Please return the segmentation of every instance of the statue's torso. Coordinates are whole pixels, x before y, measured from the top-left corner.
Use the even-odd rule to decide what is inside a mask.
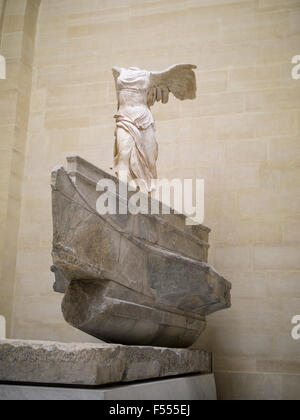
[[[152,124],[154,124],[154,120],[151,112],[148,106],[147,101],[148,90],[150,86],[150,72],[144,71],[139,69],[131,68],[129,69],[122,69],[117,80],[117,88],[119,107],[116,117],[123,117],[135,122],[138,128],[146,129]]]

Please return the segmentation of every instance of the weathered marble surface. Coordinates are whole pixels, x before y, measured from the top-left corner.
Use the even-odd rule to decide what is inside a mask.
[[[69,344],[54,342],[46,342],[14,340],[0,340],[0,382],[7,382],[77,385],[96,386],[114,383],[129,382],[194,373],[211,373],[211,354],[205,351],[195,350],[172,349],[101,344]]]
[[[116,135],[114,151],[114,169],[119,178],[126,182],[131,182],[137,179],[143,182],[139,183],[143,191],[150,191],[155,188],[152,181],[158,178],[157,174],[156,163],[158,156],[158,145],[155,134],[155,124],[151,109],[155,102],[161,102],[165,104],[168,102],[170,93],[180,100],[195,99],[196,95],[196,79],[194,71],[197,67],[190,64],[177,64],[161,72],[153,72],[134,67],[127,68],[114,67],[113,72],[115,80],[118,103],[116,118]]]
[[[100,194],[96,190],[96,185],[99,179],[110,176],[82,159],[75,157],[69,159],[70,166],[67,171],[62,168],[56,169],[52,175],[54,236],[52,253],[56,280],[55,290],[65,294],[62,306],[63,315],[69,324],[89,334],[105,341],[124,344],[165,347],[189,347],[197,340],[206,327],[206,316],[216,311],[230,307],[230,293],[231,285],[207,263],[209,229],[204,226],[186,226],[186,216],[176,214],[164,215],[99,215],[96,210],[96,201]]]

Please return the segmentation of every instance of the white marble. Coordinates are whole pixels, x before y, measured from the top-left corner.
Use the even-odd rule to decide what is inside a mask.
[[[113,74],[115,79],[118,102],[118,110],[115,116],[116,122],[116,133],[113,168],[117,176],[124,182],[137,183],[136,179],[142,182],[138,184],[143,191],[151,192],[156,187],[154,182],[157,178],[156,162],[158,157],[158,145],[155,133],[155,122],[150,108],[157,102],[168,103],[170,93],[180,100],[196,98],[196,80],[194,70],[196,66],[188,64],[179,64],[161,72],[153,72],[134,67],[127,68],[113,67]]]

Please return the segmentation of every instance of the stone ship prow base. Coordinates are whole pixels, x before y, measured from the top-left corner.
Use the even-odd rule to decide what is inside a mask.
[[[62,306],[64,317],[71,325],[95,337],[110,342],[131,345],[184,348],[193,344],[205,329],[206,323],[206,316],[216,311],[230,307],[230,293],[231,285],[211,267],[207,263],[209,229],[203,226],[186,226],[185,216],[176,214],[164,215],[109,215],[101,216],[96,210],[96,201],[100,194],[96,189],[97,183],[100,179],[107,178],[114,180],[118,186],[118,180],[78,157],[67,158],[69,163],[68,169],[58,168],[52,174],[54,237],[53,242],[53,259],[56,278],[55,290],[65,294]]]

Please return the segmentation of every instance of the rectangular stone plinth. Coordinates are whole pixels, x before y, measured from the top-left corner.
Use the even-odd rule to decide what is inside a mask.
[[[193,375],[142,382],[105,387],[90,388],[82,387],[77,388],[61,386],[29,385],[0,384],[0,401],[13,400],[13,401],[20,400],[39,400],[43,401],[48,400],[72,400],[76,401],[81,400],[115,401],[134,400],[140,401],[151,400],[160,401],[193,400],[208,401],[217,400],[215,380],[213,374]]]
[[[52,342],[13,340],[0,340],[0,382],[73,385],[96,386],[117,383],[137,381],[196,373],[211,373],[211,353],[199,350],[174,349],[103,344],[71,344]]]

